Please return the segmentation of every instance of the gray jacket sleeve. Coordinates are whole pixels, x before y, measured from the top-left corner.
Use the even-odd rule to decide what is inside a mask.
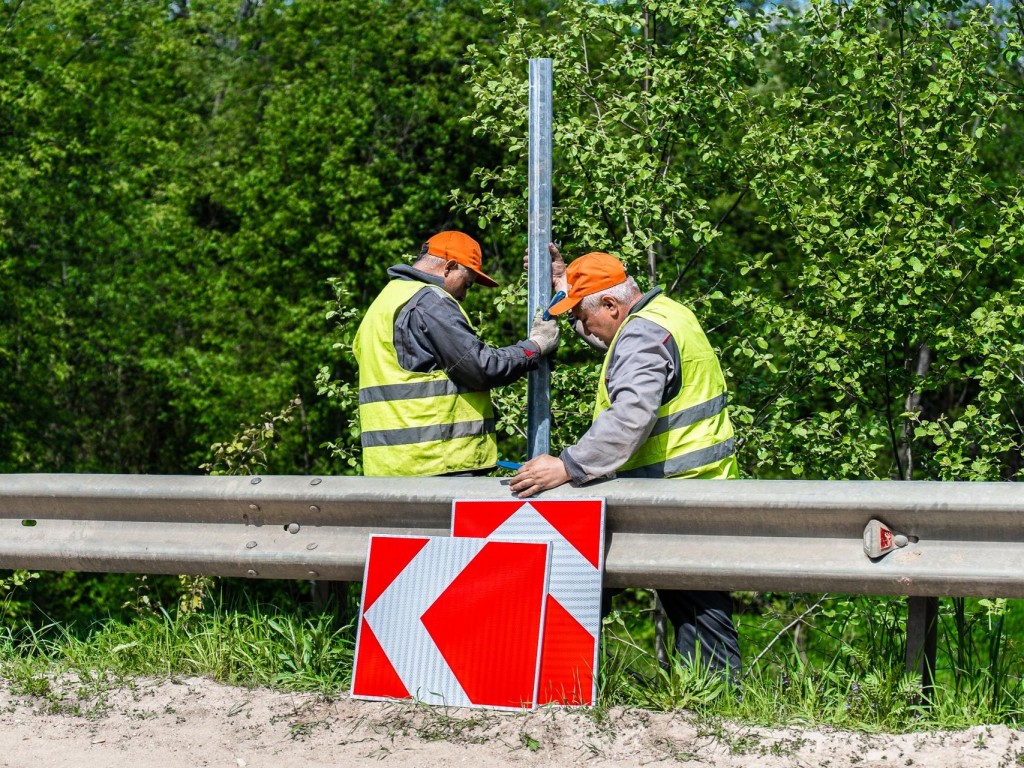
[[[600,413],[590,428],[576,444],[565,449],[560,456],[573,483],[579,484],[612,474],[622,466],[648,437],[657,419],[657,412],[678,378],[678,350],[667,330],[643,317],[629,321],[616,340],[607,371],[607,387],[611,406]]]
[[[493,348],[480,340],[453,298],[434,288],[423,288],[398,313],[395,324],[395,344],[400,364],[408,370],[423,372],[443,370],[459,385],[470,390],[483,390],[513,382],[538,366],[541,359],[538,347],[528,340],[507,347]]]

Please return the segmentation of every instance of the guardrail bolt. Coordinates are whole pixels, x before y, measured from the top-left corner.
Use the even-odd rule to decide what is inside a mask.
[[[287,524],[286,529],[290,534],[294,534],[298,533],[300,529],[300,525],[295,522]]]
[[[314,478],[310,481],[310,485],[314,485],[312,486],[318,485],[322,482],[322,478]]]
[[[314,570],[311,570],[307,572],[309,577],[314,579],[318,577],[319,576],[318,572]]]
[[[316,549],[318,545],[317,543],[313,542],[308,544],[307,543],[306,549],[311,551]]]
[[[310,505],[309,507],[309,511],[314,512],[319,512],[320,510],[319,506],[315,505]]]
[[[258,484],[262,481],[260,477],[253,477],[250,482],[254,485]]]
[[[247,549],[251,549],[256,547],[258,542],[254,541],[249,541],[245,545]]]
[[[258,575],[256,570],[250,569],[246,572],[249,577],[254,577]]]
[[[249,509],[255,511],[259,511],[259,505],[255,504],[249,504]]]

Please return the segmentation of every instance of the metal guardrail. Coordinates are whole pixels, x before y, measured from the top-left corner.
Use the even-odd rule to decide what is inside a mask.
[[[606,586],[896,595],[908,596],[907,667],[921,673],[928,687],[935,664],[937,596],[1024,598],[1024,486],[1017,484],[859,481],[685,481],[622,479],[546,492],[543,499],[604,497],[606,501]],[[180,574],[331,581],[361,581],[370,533],[448,535],[453,499],[511,499],[510,491],[498,478],[228,477],[33,474],[0,476],[0,568]],[[863,532],[872,519],[881,521],[910,542],[873,561],[864,555]]]
[[[1024,597],[1024,486],[1013,483],[964,483],[857,481],[667,481],[623,479],[546,492],[542,499],[605,497],[607,508],[606,586],[856,593],[878,595]],[[0,476],[0,568],[214,575],[288,579],[361,580],[369,533],[448,535],[453,498],[512,498],[498,478],[228,477],[33,474]],[[910,543],[872,562],[863,554],[862,532],[873,517],[910,538]]]

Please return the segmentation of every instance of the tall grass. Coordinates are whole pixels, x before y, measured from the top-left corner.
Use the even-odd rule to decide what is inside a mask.
[[[171,613],[164,610],[140,616],[128,624],[112,621],[99,622],[84,636],[57,624],[0,636],[0,672],[23,691],[39,693],[46,688],[44,680],[69,675],[80,681],[114,682],[141,676],[203,676],[234,685],[276,687],[290,690],[335,693],[350,685],[354,638],[351,624],[341,624],[332,612],[301,615],[251,605],[241,610],[217,608],[195,613]]]
[[[618,705],[666,711],[684,709],[706,718],[729,718],[762,725],[826,725],[859,730],[904,731],[998,723],[1017,725],[1024,721],[1024,664],[1018,650],[1024,622],[1021,601],[941,601],[940,645],[935,689],[926,697],[917,678],[905,671],[905,600],[843,596],[743,595],[739,626],[746,668],[732,681],[707,669],[683,667],[672,655],[667,665],[658,664],[650,603],[637,591],[631,601],[605,618],[597,711]],[[203,609],[141,612],[132,622],[98,621],[85,633],[57,624],[27,630],[0,630],[0,674],[18,691],[47,697],[55,680],[71,678],[93,691],[136,677],[201,676],[232,684],[339,695],[350,687],[355,633],[352,622],[339,619],[333,610],[281,610],[253,603],[231,608],[208,599]]]
[[[633,617],[614,612],[606,621],[601,681],[602,703],[641,706],[653,709],[684,707],[704,715],[734,718],[761,724],[821,724],[861,730],[904,731],[936,727],[953,728],[996,723],[1019,725],[1024,719],[1024,660],[1017,649],[1024,634],[1024,601],[946,600],[940,601],[939,649],[934,690],[922,691],[920,678],[905,671],[906,639],[906,601],[900,598],[770,594],[739,596],[748,609],[740,615],[740,635],[746,667],[734,684],[706,669],[687,669],[675,662],[663,669],[656,663],[654,648],[648,634],[633,631],[648,609],[640,603]]]

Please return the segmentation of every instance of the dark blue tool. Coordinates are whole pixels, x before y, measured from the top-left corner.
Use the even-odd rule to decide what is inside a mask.
[[[551,316],[549,310],[557,303],[566,297],[566,292],[559,290],[552,298],[543,314],[543,320],[550,320]]]

